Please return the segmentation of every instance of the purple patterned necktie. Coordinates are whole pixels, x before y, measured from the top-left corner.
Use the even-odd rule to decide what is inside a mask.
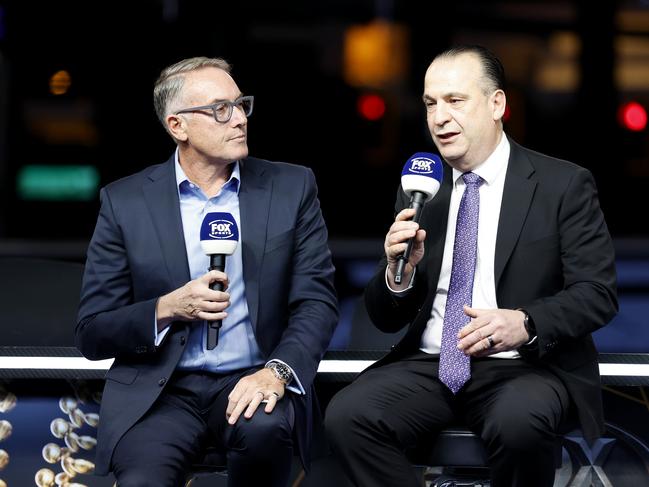
[[[463,304],[471,306],[474,277],[477,253],[478,220],[479,214],[479,188],[483,181],[478,175],[470,172],[462,174],[466,187],[459,206],[453,251],[453,258],[450,282],[444,316],[439,368],[439,378],[455,395],[470,378],[470,358],[457,348],[458,340],[457,335],[460,329],[468,323],[471,319],[463,313]]]

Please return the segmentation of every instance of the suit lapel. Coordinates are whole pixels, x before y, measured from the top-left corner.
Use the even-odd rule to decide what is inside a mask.
[[[504,188],[496,242],[494,271],[495,275],[495,285],[497,291],[502,274],[516,244],[527,216],[537,184],[531,177],[534,172],[534,168],[521,147],[510,139],[510,155]]]
[[[190,278],[189,267],[182,223],[174,165],[174,156],[169,161],[157,167],[148,175],[148,179],[143,186],[143,191],[146,202],[156,234],[157,240],[161,247],[164,260],[169,276],[171,289],[175,289],[187,283]]]
[[[255,164],[249,159],[245,159],[240,163],[241,185],[239,195],[242,255],[243,267],[243,275],[246,291],[246,295],[251,321],[254,329],[257,329],[258,319],[260,275],[267,236],[272,188],[272,181],[267,173],[265,179],[263,174],[268,172],[259,164]]]

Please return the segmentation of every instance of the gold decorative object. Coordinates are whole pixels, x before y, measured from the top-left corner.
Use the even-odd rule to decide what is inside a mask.
[[[78,443],[80,447],[86,450],[90,450],[96,446],[97,442],[96,438],[89,436],[85,435],[83,436],[79,436],[77,440]]]
[[[7,391],[3,389],[0,389],[0,412],[5,413],[11,411],[16,405],[17,399],[15,395],[11,392]]]
[[[75,398],[68,396],[63,396],[59,401],[59,407],[63,413],[68,414],[76,408],[77,408],[78,402]]]
[[[57,438],[62,439],[70,430],[70,423],[62,418],[57,418],[52,421],[50,427],[51,433]]]
[[[99,415],[96,413],[88,413],[83,416],[85,416],[85,420],[87,424],[93,427],[97,427],[97,426],[99,422]]]
[[[12,433],[12,425],[9,421],[5,420],[0,420],[0,441],[2,441],[8,438]]]
[[[51,464],[57,463],[60,459],[62,454],[61,450],[62,450],[60,446],[54,443],[48,443],[43,447],[42,451],[42,455],[45,461]]]
[[[38,487],[54,487],[55,483],[55,475],[53,471],[47,468],[43,468],[38,471],[35,475],[35,482]]]
[[[77,473],[84,474],[89,473],[94,471],[95,465],[94,463],[84,459],[77,459],[72,463],[72,467]]]

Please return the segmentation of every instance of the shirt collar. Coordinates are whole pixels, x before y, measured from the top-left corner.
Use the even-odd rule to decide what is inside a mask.
[[[227,182],[223,185],[222,189],[229,189],[239,194],[240,186],[240,166],[239,161],[234,161],[231,175]],[[183,183],[188,184],[192,183],[186,175],[179,162],[179,151],[177,148],[174,155],[175,172],[177,185],[179,192]]]
[[[500,175],[507,167],[510,153],[510,145],[507,137],[503,131],[500,141],[495,149],[487,159],[472,171],[483,179],[487,185],[492,185]],[[463,173],[454,168],[453,169],[453,180],[455,186]]]

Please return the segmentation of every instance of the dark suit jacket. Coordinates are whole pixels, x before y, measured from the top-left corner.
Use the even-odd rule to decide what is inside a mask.
[[[591,440],[602,433],[603,421],[597,354],[590,333],[609,322],[617,310],[614,250],[598,201],[595,184],[590,172],[581,167],[528,150],[510,140],[511,148],[498,227],[495,256],[495,282],[498,307],[510,309],[525,308],[535,323],[538,335],[538,348],[532,353],[520,349],[524,359],[549,368],[564,382],[575,404],[585,437]],[[376,366],[396,360],[419,347],[422,333],[430,316],[442,262],[452,184],[452,169],[447,165],[439,194],[426,206],[420,224],[427,232],[424,257],[418,265],[413,289],[405,297],[394,297],[385,286],[385,259],[368,286],[365,296],[368,313],[377,327],[385,331],[396,331],[409,324],[407,335]],[[408,199],[400,189],[395,208],[397,212],[408,205]]]
[[[167,383],[181,357],[189,328],[186,322],[175,322],[159,348],[154,345],[154,315],[157,298],[188,283],[190,278],[172,156],[169,161],[108,185],[101,193],[101,207],[96,228],[88,249],[75,342],[83,355],[90,359],[116,358],[108,372],[101,407],[96,463],[97,474],[107,474],[114,447],[123,434],[150,408]],[[327,231],[320,210],[313,172],[303,167],[248,158],[241,162],[240,206],[243,268],[247,302],[256,339],[264,357],[280,359],[292,367],[307,392],[305,396],[287,395],[295,404],[297,445],[303,460],[311,437],[314,405],[313,383],[318,364],[328,344],[337,321],[337,302],[333,285],[333,268],[327,242]]]

